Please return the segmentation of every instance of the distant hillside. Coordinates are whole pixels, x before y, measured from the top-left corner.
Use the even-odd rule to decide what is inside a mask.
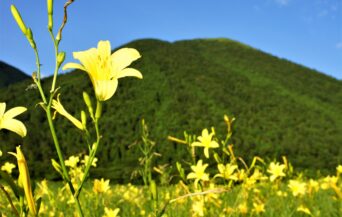
[[[167,135],[171,135],[182,138],[184,130],[199,135],[202,129],[215,126],[218,135],[223,135],[226,129],[222,119],[224,114],[236,117],[234,128],[233,141],[237,154],[248,160],[257,155],[270,159],[278,159],[285,154],[297,169],[319,169],[323,171],[334,170],[337,164],[342,162],[342,82],[300,65],[273,56],[240,43],[226,39],[202,39],[170,43],[162,41],[145,39],[132,42],[124,46],[138,49],[143,57],[133,65],[143,73],[144,79],[125,78],[119,80],[119,87],[114,97],[104,105],[105,118],[101,123],[101,129],[104,137],[99,151],[99,167],[91,174],[112,178],[121,181],[127,181],[132,171],[137,167],[138,149],[134,144],[140,140],[140,119],[144,118],[149,126],[151,138],[157,142],[159,152],[163,155],[157,163],[172,163],[189,158],[184,146],[174,144],[166,140]],[[11,106],[24,105],[29,107],[29,112],[22,116],[29,130],[24,142],[24,149],[28,153],[33,175],[40,176],[47,173],[51,176],[50,158],[56,156],[48,130],[44,117],[39,113],[41,109],[37,106],[38,94],[35,90],[24,91],[30,82],[26,81],[0,90],[0,99],[7,102]],[[77,71],[60,76],[59,84],[61,87],[61,101],[70,112],[80,114],[80,109],[85,109],[82,100],[82,91],[86,90],[93,95],[89,79],[85,73]],[[62,128],[58,131],[64,150],[71,154],[87,149],[77,131],[73,129],[69,123],[58,117],[55,123]],[[0,144],[0,148],[4,151],[11,149],[20,142],[19,138],[5,132],[0,134],[0,141],[9,141]],[[45,83],[50,83],[52,79],[46,79]]]
[[[0,61],[0,88],[3,87],[5,87],[11,84],[27,79],[31,78],[18,69],[12,66],[11,66],[4,62]]]

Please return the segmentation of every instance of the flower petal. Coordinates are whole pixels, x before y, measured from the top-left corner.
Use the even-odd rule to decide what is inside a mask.
[[[85,69],[81,64],[75,63],[69,62],[71,63],[66,63],[63,67],[62,69],[64,70],[71,69],[79,69],[83,71],[85,71]]]
[[[109,41],[99,41],[98,44],[97,53],[98,51],[98,56],[99,56],[103,59],[109,58],[111,55],[111,46]]]
[[[1,119],[4,114],[6,107],[6,103],[0,103],[0,117]]]
[[[115,80],[99,80],[95,81],[95,93],[97,97],[97,99],[101,101],[105,101],[112,97],[114,94],[117,88],[118,84],[118,80],[114,79]]]
[[[4,119],[11,119],[20,114],[26,111],[28,109],[24,107],[15,107],[11,109],[6,112],[3,116]]]
[[[118,73],[118,77],[116,78],[119,78],[131,76],[136,77],[142,79],[143,77],[141,73],[137,70],[132,68],[126,68],[122,70]]]
[[[0,128],[9,130],[16,133],[22,137],[25,137],[27,132],[25,125],[20,121],[15,119],[4,119],[1,123],[1,124]]]
[[[96,48],[92,48],[85,51],[75,52],[73,52],[73,56],[74,58],[79,60],[83,66],[86,72],[87,70],[88,74],[96,80],[98,79],[97,67],[98,57],[98,53]]]
[[[141,56],[139,52],[135,49],[131,48],[121,48],[113,53],[111,56],[112,62],[113,67],[120,71],[128,66],[134,61],[140,58]]]

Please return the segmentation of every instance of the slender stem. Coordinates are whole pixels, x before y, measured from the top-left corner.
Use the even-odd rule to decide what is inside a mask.
[[[36,60],[37,74],[37,79],[34,79],[34,81],[36,84],[40,93],[42,99],[45,105],[47,102],[47,101],[41,85],[41,78],[40,65],[40,61],[38,52],[37,48],[35,49],[34,50]]]
[[[55,59],[55,68],[53,76],[53,80],[51,88],[50,93],[54,92],[56,84],[57,77],[58,73],[58,68],[59,70],[57,55],[58,57],[58,44],[53,34],[52,30],[50,31],[49,32],[54,45]]]
[[[99,119],[95,119],[94,125],[95,125],[96,134],[97,138],[96,142],[94,144],[94,148],[93,146],[89,155],[89,158],[87,162],[86,166],[81,182],[76,191],[74,195],[74,196],[78,198],[80,194],[85,181],[89,173],[90,168],[95,158],[100,141],[101,138],[99,130],[98,123]]]
[[[51,111],[51,103],[52,99],[51,97],[49,104],[46,109],[46,114],[48,121],[51,133],[57,153],[61,167],[63,173],[63,177],[64,179],[67,183],[73,196],[76,203],[77,209],[80,216],[81,217],[83,217],[83,213],[78,197],[75,197],[75,190],[70,178],[64,162],[63,156],[55,130],[52,120]]]
[[[20,216],[17,210],[13,204],[13,203],[10,196],[6,190],[5,191],[4,185],[3,187],[0,183],[0,188],[4,193],[6,195],[7,199],[8,200],[15,215],[19,217]]]

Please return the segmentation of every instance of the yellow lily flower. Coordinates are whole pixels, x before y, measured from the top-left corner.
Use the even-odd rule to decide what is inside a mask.
[[[16,167],[14,164],[7,162],[1,167],[2,172],[3,171],[5,171],[9,174],[11,174],[13,169]]]
[[[205,147],[204,148],[204,154],[206,158],[209,158],[209,148],[218,148],[219,146],[219,145],[216,141],[212,141],[212,138],[214,134],[214,132],[209,133],[207,129],[203,129],[202,131],[202,135],[197,137],[199,142],[194,142],[190,145],[193,146]]]
[[[285,175],[284,171],[283,171],[286,167],[286,165],[282,164],[278,164],[280,163],[276,162],[277,163],[271,162],[267,171],[267,172],[271,174],[270,179],[271,183],[272,182],[278,178],[279,177],[284,177]]]
[[[221,164],[219,164],[217,165],[219,172],[220,173],[214,176],[216,177],[221,177],[227,180],[231,179],[232,180],[237,181],[238,179],[237,175],[233,172],[238,169],[238,167],[237,165],[233,165],[229,163],[225,165]]]
[[[56,112],[57,112],[66,118],[70,121],[78,128],[81,130],[84,130],[84,127],[82,123],[65,110],[64,106],[61,103],[59,98],[59,94],[57,97],[57,100],[53,100],[52,103],[52,108],[56,110]]]
[[[108,180],[104,180],[102,177],[101,180],[97,179],[94,180],[93,191],[96,193],[103,193],[107,192],[110,188],[109,182],[110,182],[109,178]]]
[[[290,180],[288,186],[291,190],[293,195],[296,196],[301,196],[305,195],[306,191],[306,183],[298,181],[299,180]]]
[[[95,92],[96,98],[100,101],[105,101],[112,97],[117,89],[118,83],[118,79],[123,77],[130,76],[136,77],[142,79],[142,74],[138,70],[131,68],[127,68],[131,63],[141,57],[139,53],[136,49],[128,48],[123,48],[118,50],[111,54],[111,46],[109,41],[99,41],[97,49],[96,48],[92,48],[85,51],[73,52],[73,57],[81,62],[81,64],[75,63],[68,63],[64,65],[63,70],[70,69],[79,69],[87,72],[93,85]]]
[[[27,132],[25,125],[20,121],[13,118],[18,115],[19,115],[27,110],[25,107],[16,107],[11,109],[6,112],[5,111],[6,107],[6,103],[0,103],[0,130],[2,129],[6,129],[16,133],[22,137],[25,137]]]
[[[205,174],[205,170],[208,166],[208,164],[203,164],[202,160],[199,160],[196,166],[191,166],[191,169],[194,171],[187,175],[187,179],[195,179],[195,186],[197,189],[197,184],[199,180],[207,181],[209,180],[209,176],[206,172]]]
[[[105,214],[104,213],[103,217],[119,217],[118,214],[120,211],[120,209],[119,208],[113,209],[115,210],[106,207],[104,208]]]

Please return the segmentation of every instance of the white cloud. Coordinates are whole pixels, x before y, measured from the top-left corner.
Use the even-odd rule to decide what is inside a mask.
[[[342,40],[340,43],[339,41],[336,45],[337,50],[338,49],[342,49]]]

